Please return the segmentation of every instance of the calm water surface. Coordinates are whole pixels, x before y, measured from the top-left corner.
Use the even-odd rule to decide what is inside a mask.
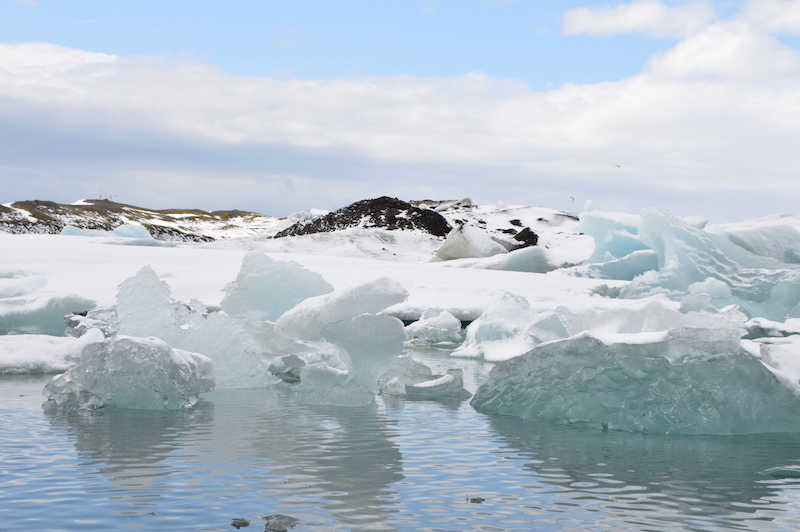
[[[797,434],[741,437],[668,437],[554,427],[476,413],[467,402],[453,403],[380,399],[374,408],[350,409],[299,406],[289,392],[278,390],[219,391],[207,395],[192,411],[162,413],[130,411],[64,413],[43,411],[41,390],[48,378],[0,377],[0,530],[19,531],[132,530],[230,531],[233,517],[253,520],[248,530],[264,530],[263,516],[281,513],[301,519],[296,531],[639,531],[800,530],[800,438]],[[484,379],[487,368],[476,364],[467,369],[471,388]],[[430,359],[425,362],[441,368],[465,363]]]

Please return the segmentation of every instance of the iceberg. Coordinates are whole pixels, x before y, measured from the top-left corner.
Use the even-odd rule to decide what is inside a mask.
[[[592,237],[594,241],[594,249],[592,254],[584,263],[588,264],[606,262],[622,258],[635,252],[649,249],[639,236],[641,221],[640,216],[618,213],[610,213],[593,210],[580,213],[579,231]]]
[[[406,300],[409,293],[394,280],[387,278],[380,278],[348,289],[324,295],[308,298],[283,314],[276,322],[276,331],[288,337],[312,341],[322,338],[322,331],[329,325],[354,318],[362,314],[373,314]]]
[[[45,404],[68,409],[97,409],[106,407],[136,409],[171,410],[191,407],[196,403],[199,394],[213,390],[215,381],[213,364],[210,359],[202,355],[171,348],[168,344],[156,338],[139,338],[119,336],[87,345],[83,350],[78,364],[67,372],[57,376],[47,383],[42,393],[49,399]]]
[[[690,292],[699,293],[703,283],[713,289],[711,303],[718,308],[733,304],[739,305],[752,315],[781,320],[791,317],[800,317],[800,268],[779,261],[773,258],[756,255],[733,243],[725,236],[697,228],[666,212],[651,208],[642,211],[641,240],[657,253],[659,270],[647,272],[637,277],[620,291],[620,298],[641,298],[660,293],[678,301]]]
[[[719,228],[725,233],[731,242],[754,254],[766,257],[771,257],[787,264],[800,264],[800,217],[784,213],[733,224],[727,224]]]
[[[480,228],[463,224],[459,224],[447,234],[445,241],[442,245],[436,252],[436,257],[441,260],[448,260],[470,258],[489,257],[495,255],[508,253],[507,249],[499,243],[494,241],[487,233]]]
[[[797,414],[800,398],[774,368],[769,368],[741,345],[736,329],[681,328],[655,333],[604,335],[580,334],[564,340],[543,344],[524,355],[496,365],[490,373],[489,381],[480,387],[471,403],[479,411],[548,422],[589,426],[606,429],[648,433],[725,435],[800,431],[800,418]]]
[[[305,268],[293,261],[282,261],[276,260],[261,252],[250,252],[243,257],[241,268],[236,279],[225,288],[225,296],[221,303],[222,309],[229,315],[234,317],[266,321],[275,321],[285,312],[307,298],[332,292],[333,288],[322,276]]]
[[[119,285],[114,313],[89,312],[88,319],[105,318],[113,322],[104,328],[109,335],[118,334],[139,337],[155,336],[176,348],[203,354],[215,361],[218,388],[245,388],[262,386],[274,380],[269,369],[271,359],[278,356],[308,352],[310,348],[275,332],[275,325],[271,322],[235,318],[220,312],[209,311],[201,302],[192,300],[187,304],[173,301],[168,284],[161,280],[148,265]]]

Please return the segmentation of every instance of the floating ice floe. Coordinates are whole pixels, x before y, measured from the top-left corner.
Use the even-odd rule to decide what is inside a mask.
[[[75,294],[61,295],[48,294],[44,290],[48,281],[43,277],[27,271],[0,271],[0,335],[11,334],[40,334],[62,336],[65,331],[64,316],[70,313],[87,311],[97,306],[95,301]]]
[[[434,376],[428,380],[412,384],[403,382],[399,377],[394,376],[382,385],[381,392],[384,395],[402,396],[413,399],[467,399],[472,395],[463,387],[463,370],[459,368],[447,370],[446,374]]]
[[[205,356],[172,348],[164,342],[156,338],[139,338],[118,336],[95,343],[88,344],[83,350],[78,364],[67,372],[53,378],[45,387],[43,392],[50,404],[63,408],[94,409],[110,407],[115,408],[169,410],[192,407],[201,393],[212,391],[214,387],[214,370],[212,361]]]
[[[771,432],[794,432],[800,430],[800,401],[796,385],[789,386],[788,380],[742,347],[737,330],[684,328],[657,333],[611,335],[598,337],[585,333],[563,340],[540,345],[529,353],[497,365],[491,371],[489,381],[479,388],[471,403],[477,410],[555,423],[586,425],[624,431],[678,434],[745,434]]]
[[[440,343],[460,343],[463,339],[462,334],[461,321],[455,317],[448,311],[441,311],[434,309],[426,309],[422,314],[419,320],[410,324],[405,328],[409,339],[416,339],[423,343],[433,344]]]

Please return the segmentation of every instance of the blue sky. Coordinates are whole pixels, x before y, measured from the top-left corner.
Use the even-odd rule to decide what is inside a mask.
[[[538,90],[567,82],[586,83],[623,78],[638,72],[649,55],[674,41],[622,35],[603,39],[580,36],[564,38],[560,35],[564,9],[587,5],[579,1],[424,0],[336,1],[187,1],[46,1],[17,2],[5,0],[0,11],[0,28],[4,42],[42,41],[80,49],[119,55],[158,55],[209,62],[233,74],[287,78],[325,78],[356,75],[376,75],[455,76],[477,70],[493,77],[520,79]]]
[[[782,211],[795,212],[800,196],[800,149],[800,0],[637,0],[622,2],[495,0],[269,1],[109,1],[0,0],[0,202],[34,198],[68,202],[102,193],[115,195],[119,201],[158,208],[248,209],[280,216],[314,207],[332,209],[366,197],[393,195],[405,199],[473,197],[478,202],[522,203],[576,210],[590,197],[600,209],[634,212],[645,206],[663,207],[679,214],[704,214],[716,221],[730,221]]]

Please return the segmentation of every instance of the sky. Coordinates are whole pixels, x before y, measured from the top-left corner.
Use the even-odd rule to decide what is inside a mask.
[[[472,198],[477,203],[528,204],[579,212],[589,198],[599,210],[633,212],[652,205],[680,215],[702,214],[719,223],[783,212],[799,213],[800,189],[800,0],[638,0],[616,3],[571,0],[359,0],[274,2],[262,0],[173,0],[169,2],[105,0],[0,0],[0,203],[39,198],[64,203],[103,195],[124,203],[153,208],[241,209],[279,216],[313,208],[335,209],[360,199],[388,195],[407,200]]]

